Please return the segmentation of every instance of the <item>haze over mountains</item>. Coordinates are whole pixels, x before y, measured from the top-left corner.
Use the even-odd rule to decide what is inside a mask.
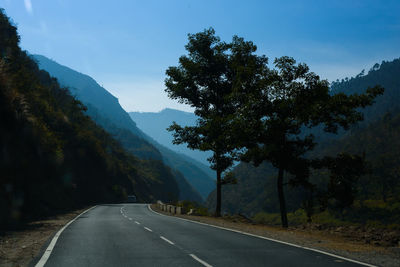
[[[41,55],[32,56],[38,61],[40,68],[44,69],[59,80],[60,84],[69,88],[71,92],[88,107],[87,114],[100,125],[112,134],[129,151],[138,157],[159,160],[163,160],[167,165],[183,174],[184,176],[177,174],[181,191],[181,198],[201,201],[201,198],[205,199],[214,188],[215,184],[210,176],[212,173],[208,167],[192,159],[177,153],[163,146],[147,135],[143,132],[123,109],[118,102],[118,99],[113,96],[105,89],[99,85],[95,80],[88,76],[61,65]],[[200,196],[195,191],[200,192]]]
[[[186,112],[168,108],[166,108],[159,112],[129,112],[130,117],[135,121],[138,127],[159,143],[170,149],[186,155],[208,166],[209,164],[207,158],[211,156],[211,152],[204,152],[187,148],[186,144],[176,145],[172,143],[173,138],[172,133],[166,130],[174,121],[181,126],[190,126],[195,125],[197,118],[194,113]]]
[[[178,185],[179,177],[159,160],[149,159],[140,159],[127,152],[114,138],[85,114],[85,107],[64,88],[48,72],[41,70],[27,52],[21,50],[19,46],[19,37],[15,27],[1,8],[0,13],[0,60],[1,64],[0,81],[0,148],[0,230],[15,228],[24,223],[58,213],[76,209],[96,203],[112,203],[124,201],[128,195],[135,194],[140,202],[147,202],[159,199],[166,201],[175,201],[179,199],[181,190],[186,184]],[[191,197],[196,197],[194,189]],[[192,188],[188,185],[187,192]]]

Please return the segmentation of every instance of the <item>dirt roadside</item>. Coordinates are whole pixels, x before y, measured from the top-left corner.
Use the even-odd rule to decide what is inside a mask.
[[[42,248],[51,237],[60,229],[71,220],[90,207],[82,209],[52,217],[44,220],[36,221],[27,224],[24,230],[12,231],[7,231],[4,235],[0,235],[0,267],[23,267],[28,266],[33,259],[38,256]]]
[[[245,232],[302,246],[319,250],[373,265],[380,266],[396,267],[400,266],[400,247],[386,247],[378,246],[355,240],[350,237],[343,236],[339,233],[333,233],[322,230],[310,229],[290,228],[286,230],[278,227],[273,227],[264,225],[254,224],[239,219],[237,220],[230,218],[218,218],[201,216],[185,215],[173,215],[159,210],[155,204],[150,207],[155,211],[166,215],[180,217],[186,219],[200,222]]]
[[[338,233],[331,233],[319,230],[291,228],[284,230],[278,227],[274,227],[263,225],[257,225],[240,220],[187,215],[179,215],[179,217],[200,222],[242,231],[303,246],[320,250],[363,262],[379,266],[400,266],[400,247],[381,247],[371,244],[367,244],[346,238]],[[0,267],[19,267],[28,266],[33,259],[38,256],[46,242],[60,229],[71,220],[88,208],[79,210],[44,220],[36,221],[28,224],[25,230],[15,231],[9,231],[4,235],[0,235]],[[157,209],[156,205],[152,205],[152,209],[158,212],[166,215],[175,216],[161,211]]]

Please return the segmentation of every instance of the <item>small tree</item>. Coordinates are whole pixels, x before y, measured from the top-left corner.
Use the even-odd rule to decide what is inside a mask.
[[[367,90],[366,94],[360,95],[330,94],[328,82],[319,78],[316,74],[310,72],[306,64],[297,64],[294,59],[287,57],[282,57],[275,60],[275,69],[271,69],[252,90],[239,87],[235,88],[235,99],[237,106],[235,120],[236,132],[238,137],[238,141],[245,150],[242,159],[246,161],[252,161],[256,166],[266,160],[278,169],[277,187],[281,214],[282,227],[288,227],[286,207],[283,186],[284,171],[294,176],[289,182],[295,185],[309,185],[308,179],[311,166],[311,161],[304,155],[315,147],[316,143],[312,134],[307,128],[312,128],[319,125],[323,125],[326,132],[336,133],[339,127],[346,129],[352,124],[363,119],[362,113],[358,109],[372,104],[375,97],[383,92],[383,88],[377,87]]]

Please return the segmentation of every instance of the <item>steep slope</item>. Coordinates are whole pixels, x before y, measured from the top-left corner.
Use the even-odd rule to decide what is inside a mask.
[[[148,146],[146,141],[145,143],[130,131],[126,129],[119,128],[106,118],[105,119],[97,109],[89,104],[88,107],[87,114],[92,118],[118,141],[127,151],[132,153],[137,156],[146,158],[149,153],[153,154],[153,158],[155,153],[153,147]],[[179,199],[184,200],[192,200],[200,203],[204,200],[199,193],[185,178],[180,171],[171,169],[167,167],[173,175],[178,184],[179,190],[180,192]],[[169,166],[174,166],[177,164],[170,164],[170,159],[174,160],[174,157],[180,158],[169,151],[163,151],[164,147],[157,147],[157,142],[153,145],[162,151],[165,159],[164,162]],[[179,161],[185,169],[185,166],[191,166],[191,163],[186,163],[181,159]],[[201,173],[201,170],[197,170],[199,171],[190,177],[196,177],[197,173]],[[161,160],[163,158],[158,150],[156,150]],[[149,151],[149,147],[152,149]],[[201,185],[199,188],[202,189]]]
[[[159,112],[129,112],[130,117],[135,121],[138,127],[160,144],[172,150],[186,155],[202,163],[207,166],[209,165],[207,158],[211,156],[211,152],[204,152],[187,148],[186,144],[178,145],[174,145],[172,142],[173,138],[171,133],[166,130],[172,123],[174,121],[180,125],[187,126],[195,125],[197,118],[195,114],[167,108]]]
[[[385,93],[378,97],[375,104],[364,111],[365,121],[354,127],[349,131],[338,135],[334,138],[325,138],[321,132],[317,132],[322,135],[318,137],[321,142],[309,156],[335,155],[340,152],[348,152],[361,154],[365,153],[371,172],[358,181],[357,200],[390,201],[396,203],[400,202],[399,196],[400,190],[400,177],[399,173],[400,159],[399,155],[400,147],[400,59],[395,59],[394,61],[377,64],[365,75],[360,74],[356,77],[333,83],[332,88],[332,93],[343,92],[347,94],[360,93],[364,92],[366,88],[379,84],[385,87]],[[240,163],[234,171],[238,179],[238,185],[224,186],[222,196],[223,209],[227,212],[253,215],[259,211],[278,212],[278,204],[276,194],[276,181],[277,171],[269,164],[265,163],[256,168],[248,164]],[[295,189],[286,186],[286,194],[289,212],[300,208],[303,193],[301,188]],[[383,215],[378,215],[370,211],[356,215],[366,220],[379,218],[383,221]],[[323,187],[327,180],[326,174],[318,173],[312,177],[314,182]],[[213,208],[215,204],[215,191],[210,194],[206,202],[208,208]],[[397,219],[388,218],[387,222]]]
[[[209,168],[207,158],[212,154],[209,152],[204,152],[188,149],[185,144],[177,146],[172,144],[172,135],[166,130],[172,123],[174,121],[181,125],[187,126],[195,124],[196,116],[192,113],[171,109],[165,109],[158,113],[146,112],[130,112],[129,114],[133,120],[138,124],[136,125],[154,140],[149,140],[163,155],[168,165],[173,166],[181,171],[186,177],[190,177],[190,182],[199,192],[205,199],[215,187],[215,181],[208,177],[214,177],[215,173]],[[176,150],[183,154],[179,154],[172,150]],[[184,153],[187,157],[181,157]]]
[[[128,114],[121,107],[117,99],[101,86],[93,79],[89,76],[78,72],[40,55],[33,55],[33,57],[38,63],[40,68],[46,70],[54,77],[56,77],[61,85],[67,87],[74,96],[85,104],[89,109],[89,115],[96,113],[102,116],[101,124],[108,124],[103,120],[107,120],[117,127],[122,129],[126,129],[133,133],[131,137],[134,141],[136,143],[146,151],[145,158],[149,158],[161,160],[161,156],[158,150],[153,146],[144,140],[144,135],[143,133],[130,118]],[[138,147],[134,154],[139,157],[143,158],[144,154],[139,151]],[[101,117],[91,117],[98,123]],[[91,112],[91,108],[96,108],[98,111]]]
[[[207,168],[202,164],[195,161],[191,159],[166,148],[159,144],[155,142],[153,143],[156,147],[162,154],[166,163],[181,172],[192,186],[197,190],[204,199],[206,199],[210,192],[215,189],[216,185],[215,181],[211,177],[215,176],[211,169]]]
[[[114,123],[117,127],[129,129],[131,131],[136,135],[140,137],[142,136],[142,132],[137,128],[135,123],[130,119],[128,114],[123,110],[118,101],[118,99],[111,94],[97,83],[94,79],[87,75],[83,74],[61,65],[41,55],[33,55],[34,59],[38,61],[40,68],[46,70],[53,76],[57,78],[60,84],[68,86],[72,95],[76,95],[78,99],[84,103],[92,103],[95,107],[100,108],[101,106],[101,112]]]
[[[342,92],[348,94],[360,93],[364,92],[366,88],[379,84],[385,88],[385,93],[381,96],[377,97],[375,104],[365,109],[364,112],[365,116],[364,125],[372,121],[379,119],[388,111],[398,108],[400,99],[400,59],[395,59],[389,62],[384,61],[380,64],[376,63],[368,72],[367,74],[364,74],[364,70],[358,75],[349,79],[347,78],[339,82],[339,81],[334,82],[331,87],[332,93],[337,93]]]
[[[183,174],[185,178],[182,182],[191,184],[180,184],[182,188],[192,189],[187,195],[193,196],[189,200],[202,201],[197,191],[196,183],[190,182],[198,177],[205,177],[211,180],[208,176],[197,167],[191,160],[187,160],[185,156],[179,155],[163,147],[156,142],[140,130],[119,104],[117,99],[88,76],[61,65],[43,56],[38,55],[34,55],[33,58],[38,61],[40,67],[44,69],[59,80],[62,85],[69,88],[70,91],[88,107],[88,115],[106,130],[112,133],[115,138],[128,150],[136,156],[147,159],[148,158],[159,160],[163,160],[172,168],[177,170]],[[176,160],[170,160],[167,158],[173,154]],[[171,162],[179,162],[179,164],[171,164]],[[203,199],[208,195],[202,194]],[[91,94],[95,94],[95,97],[91,98]],[[192,172],[187,172],[188,168]],[[211,191],[213,186],[207,193]]]
[[[52,214],[61,211],[95,203],[120,201],[125,199],[127,194],[135,194],[139,201],[152,201],[158,199],[169,201],[178,200],[179,188],[170,169],[160,168],[160,161],[140,160],[127,153],[111,136],[98,126],[84,113],[85,107],[44,70],[40,70],[36,63],[19,46],[19,37],[14,26],[10,24],[3,10],[0,10],[0,165],[0,229],[17,226],[18,223]]]

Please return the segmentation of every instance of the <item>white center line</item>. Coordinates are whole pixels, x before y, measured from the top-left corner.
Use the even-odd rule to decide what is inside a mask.
[[[132,220],[132,218],[127,218],[130,220]]]
[[[143,228],[146,229],[147,231],[154,232],[152,230],[146,227]]]
[[[168,243],[172,245],[174,245],[174,243],[166,238],[162,236],[159,237]]]
[[[203,265],[207,267],[211,267],[213,266],[200,259],[196,256],[193,254],[189,254],[191,257]]]
[[[141,224],[137,221],[134,222],[139,225]]]

